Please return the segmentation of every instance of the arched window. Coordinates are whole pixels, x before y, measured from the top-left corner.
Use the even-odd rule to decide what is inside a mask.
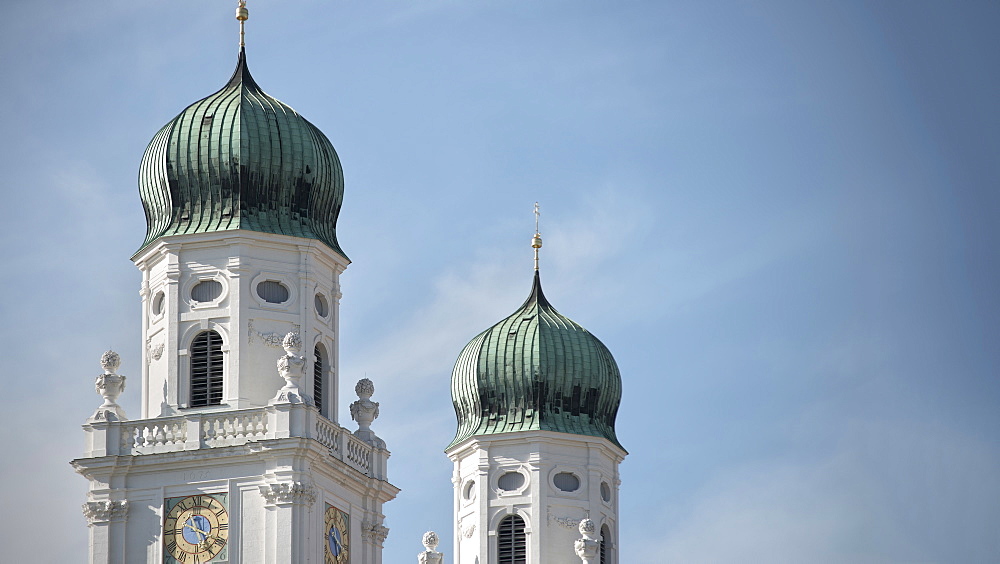
[[[196,407],[221,404],[223,395],[223,364],[222,337],[215,331],[205,331],[198,334],[192,342],[190,350],[190,369],[191,382],[189,407]]]
[[[600,564],[609,564],[610,560],[608,557],[608,544],[610,541],[610,532],[606,524],[601,527],[600,550]]]
[[[313,388],[313,397],[316,405],[319,410],[321,415],[328,416],[324,400],[324,395],[326,387],[325,376],[327,368],[325,360],[325,352],[322,345],[317,345],[314,350]]]
[[[497,533],[498,545],[498,564],[526,564],[527,560],[526,556],[527,550],[526,543],[525,524],[522,518],[516,515],[509,515],[500,522]]]

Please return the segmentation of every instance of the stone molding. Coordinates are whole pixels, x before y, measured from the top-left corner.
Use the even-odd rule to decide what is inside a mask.
[[[265,500],[268,505],[289,504],[311,504],[315,501],[316,495],[316,490],[311,484],[304,482],[282,482],[280,483],[267,484],[259,486],[260,491]]]
[[[366,539],[380,546],[384,543],[389,533],[389,528],[381,524],[368,521],[363,521],[361,527],[362,536]]]
[[[82,510],[88,522],[88,525],[93,525],[97,523],[122,520],[126,519],[128,508],[128,501],[119,501],[103,500],[87,502],[82,505]]]

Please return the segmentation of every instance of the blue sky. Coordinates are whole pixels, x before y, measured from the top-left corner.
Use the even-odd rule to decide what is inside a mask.
[[[619,362],[625,386],[617,433],[630,454],[621,467],[622,562],[984,562],[1000,560],[1000,257],[995,219],[1000,211],[1000,5],[994,2],[630,2],[563,1],[251,2],[247,34],[249,67],[265,91],[295,108],[324,131],[338,149],[347,178],[339,241],[354,262],[342,278],[341,412],[358,377],[373,378],[382,415],[373,427],[391,448],[390,477],[403,493],[387,506],[385,562],[411,562],[425,530],[451,533],[451,466],[442,452],[455,432],[448,385],[452,363],[469,338],[516,309],[530,289],[532,204],[542,202],[542,280],[552,304],[605,341]],[[100,354],[111,347],[123,355],[122,373],[133,377],[122,403],[136,415],[140,353],[139,274],[129,260],[145,234],[135,178],[142,151],[155,132],[189,103],[224,85],[236,62],[235,2],[165,2],[5,2],[0,8],[0,189],[8,201],[0,232],[0,354],[5,360],[4,502],[23,522],[46,523],[46,542],[9,527],[0,528],[5,557],[17,562],[83,561],[85,483],[66,463],[83,451],[81,424],[100,402],[92,387]]]

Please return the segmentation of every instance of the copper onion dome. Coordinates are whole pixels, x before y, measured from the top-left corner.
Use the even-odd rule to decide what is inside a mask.
[[[622,392],[621,377],[616,362],[605,345],[583,327],[557,312],[545,298],[536,270],[530,296],[516,312],[475,337],[462,351],[454,367],[451,383],[453,401],[459,428],[449,448],[475,436],[530,430],[544,430],[605,438],[620,447],[614,427]]]
[[[332,144],[321,131],[288,106],[264,93],[253,79],[247,67],[245,50],[241,48],[236,69],[231,79],[221,90],[190,105],[156,134],[144,153],[139,176],[140,195],[147,219],[147,231],[143,248],[162,236],[238,229],[316,239],[343,255],[336,238],[336,223],[342,203],[344,185],[341,164]]]

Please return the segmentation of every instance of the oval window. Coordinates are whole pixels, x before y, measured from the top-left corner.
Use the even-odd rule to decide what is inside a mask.
[[[463,490],[463,498],[467,500],[472,500],[475,496],[475,487],[476,483],[475,480],[469,480],[466,484]]]
[[[155,315],[159,315],[163,313],[163,307],[165,296],[162,291],[156,294],[153,300],[152,305],[152,313]]]
[[[326,317],[329,312],[329,308],[328,303],[325,297],[321,294],[316,294],[315,299],[315,307],[318,314],[322,317]]]
[[[278,281],[271,280],[267,280],[257,284],[257,293],[260,298],[269,303],[279,304],[288,301],[289,297],[289,289]]]
[[[510,471],[499,477],[498,484],[499,488],[504,491],[514,491],[520,489],[524,484],[525,479],[522,473],[514,471]]]
[[[572,492],[578,490],[580,486],[580,479],[575,474],[568,472],[560,472],[554,476],[553,481],[555,486],[560,490],[566,492]]]
[[[193,287],[191,293],[191,297],[193,301],[202,303],[207,302],[212,302],[221,296],[222,292],[222,284],[216,280],[206,280],[200,282]]]
[[[600,493],[603,501],[608,502],[611,500],[611,490],[609,484],[606,482],[602,482],[600,488]]]

